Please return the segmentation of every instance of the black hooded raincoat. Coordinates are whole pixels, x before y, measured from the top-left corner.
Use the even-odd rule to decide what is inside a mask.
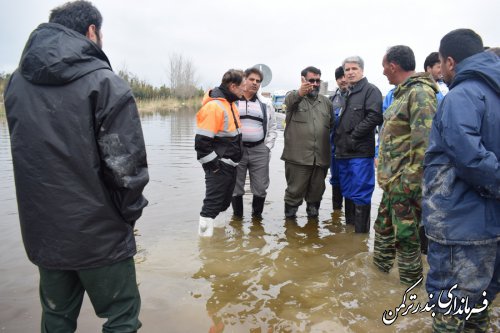
[[[113,72],[106,56],[98,46],[84,36],[59,24],[46,23],[39,26],[31,35],[23,52],[19,67],[13,74],[5,93],[5,103],[10,135],[20,222],[24,245],[29,258],[34,264],[50,269],[81,269],[105,266],[133,256],[136,252],[133,228],[147,202],[141,193],[149,180],[144,141],[135,101],[128,85]]]

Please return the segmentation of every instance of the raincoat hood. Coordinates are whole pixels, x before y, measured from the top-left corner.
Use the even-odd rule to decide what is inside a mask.
[[[462,81],[475,78],[480,79],[487,83],[497,94],[500,94],[500,62],[497,56],[489,52],[482,52],[465,59],[458,64],[456,70],[456,74],[450,86],[451,89]]]
[[[98,46],[84,36],[57,24],[42,24],[30,35],[17,70],[13,73],[5,90],[5,110],[10,132],[12,158],[21,232],[28,258],[37,265],[47,269],[68,270],[79,270],[106,266],[134,256],[136,252],[134,226],[148,202],[141,193],[149,180],[145,146],[137,108],[130,86],[111,70],[108,60]]]
[[[457,65],[454,79],[450,86],[450,90],[439,105],[438,110],[434,119],[424,162],[424,181],[422,203],[422,219],[428,238],[441,244],[456,245],[483,245],[500,241],[500,132],[497,127],[500,122],[500,63],[496,56],[487,52],[482,52],[465,59]]]
[[[439,90],[439,89],[436,83],[432,77],[430,73],[420,72],[421,73],[416,73],[407,78],[404,82],[397,86],[397,87],[394,91],[394,96],[396,97],[410,89],[413,85],[418,84],[423,84],[428,86],[432,88],[436,94]]]
[[[31,83],[39,85],[63,85],[73,81],[89,73],[99,69],[112,69],[108,59],[101,49],[93,42],[81,34],[56,23],[42,23],[38,28],[33,31],[28,40],[22,54],[19,69],[22,76]]]

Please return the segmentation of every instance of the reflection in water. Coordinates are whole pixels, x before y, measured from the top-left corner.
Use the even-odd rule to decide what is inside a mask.
[[[346,267],[346,262],[366,250],[366,237],[359,237],[341,223],[338,215],[333,215],[331,220],[321,222],[316,219],[308,219],[304,225],[300,225],[296,219],[288,219],[283,222],[284,230],[282,234],[272,234],[265,231],[263,222],[252,220],[247,230],[241,221],[232,220],[226,228],[216,228],[213,239],[200,239],[199,244],[202,267],[192,278],[208,280],[211,284],[212,294],[207,301],[207,311],[212,321],[212,329],[230,326],[238,332],[309,332],[315,327],[324,326],[326,319],[328,329],[349,327],[351,322],[360,319],[351,317],[349,309],[356,309],[358,305],[356,286],[366,277],[358,272],[359,268],[351,265],[366,265],[366,256],[362,256]]]
[[[307,220],[304,206],[299,209],[296,220],[283,220],[283,196],[286,185],[281,155],[284,137],[280,131],[272,156],[270,170],[271,180],[262,221],[246,218],[232,221],[230,211],[219,215],[212,239],[200,239],[197,235],[198,216],[204,193],[203,172],[197,161],[194,146],[195,112],[191,111],[145,115],[141,117],[144,131],[151,180],[145,194],[150,203],[137,225],[139,253],[136,257],[142,302],[141,319],[144,333],[187,332],[371,332],[430,332],[430,314],[400,316],[390,327],[382,323],[383,312],[400,306],[406,287],[400,284],[396,268],[389,275],[378,272],[372,265],[373,235],[355,234],[352,227],[344,225],[343,214],[331,213],[331,192],[327,189],[318,219]],[[0,215],[0,274],[0,328],[7,332],[33,332],[39,330],[39,307],[36,269],[26,258],[20,235],[6,122],[0,118]],[[103,323],[97,320],[90,305],[84,302],[78,332],[97,332]],[[498,324],[492,331],[499,332],[500,305],[492,308],[492,321]],[[372,210],[374,221],[381,191],[376,189]],[[418,287],[415,291],[423,304],[427,301],[424,287]],[[244,195],[246,213],[251,209],[251,195]]]
[[[261,267],[268,267],[271,263],[271,259],[263,253],[266,243],[264,238],[265,232],[262,224],[258,221],[253,221],[247,233],[243,230],[241,222],[233,220],[228,228],[215,228],[213,238],[201,238],[199,244],[202,266],[198,272],[192,276],[196,279],[203,278],[210,282],[213,293],[207,301],[206,308],[213,323],[212,327],[221,329],[225,325],[234,325],[238,322],[242,322],[251,327],[265,325],[266,321],[260,322],[257,316],[261,311],[262,306],[265,301],[258,296],[262,294],[261,277]]]

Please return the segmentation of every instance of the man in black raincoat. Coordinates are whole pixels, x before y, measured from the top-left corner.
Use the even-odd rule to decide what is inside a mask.
[[[136,332],[141,325],[139,319],[140,297],[136,281],[133,257],[136,252],[134,226],[148,202],[141,193],[149,180],[143,135],[136,105],[129,86],[112,71],[109,61],[101,49],[101,13],[88,1],[73,1],[52,10],[48,23],[42,24],[32,32],[23,52],[19,67],[13,74],[5,92],[5,106],[11,138],[11,146],[20,222],[23,240],[28,257],[39,268],[42,311],[42,332],[74,332],[83,297],[86,290],[98,316],[107,319],[103,326],[104,332]]]

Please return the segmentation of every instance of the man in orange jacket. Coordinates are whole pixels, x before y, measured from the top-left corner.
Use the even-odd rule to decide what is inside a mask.
[[[240,99],[243,94],[245,75],[243,71],[230,69],[223,76],[220,86],[211,90],[205,95],[200,109],[197,114],[197,125],[195,141],[195,148],[198,160],[202,165],[205,171],[206,194],[200,215],[198,232],[200,236],[209,237],[213,235],[214,220],[219,213],[226,210],[230,204],[236,180],[236,167],[241,158],[242,152],[242,142],[241,127],[238,110],[234,102]]]

